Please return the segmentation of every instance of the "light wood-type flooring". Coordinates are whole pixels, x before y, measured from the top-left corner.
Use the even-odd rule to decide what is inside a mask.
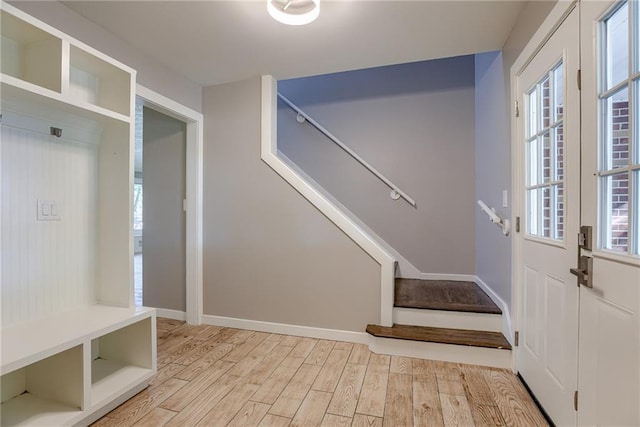
[[[516,376],[506,370],[375,354],[364,345],[209,326],[192,326],[174,320],[158,319],[158,373],[152,380],[149,387],[96,422],[94,426],[296,426],[473,426],[490,425],[543,426],[547,423]]]

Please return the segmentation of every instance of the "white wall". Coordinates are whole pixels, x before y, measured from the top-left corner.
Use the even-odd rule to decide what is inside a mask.
[[[383,239],[423,273],[475,275],[475,215],[474,56],[465,56],[282,81],[278,83],[279,91],[330,131],[416,201],[416,209],[402,200],[391,200],[387,186],[311,125],[298,123],[294,112],[281,101],[278,110],[278,148],[282,152]]]
[[[2,326],[6,327],[16,323],[28,321],[92,302],[95,280],[96,238],[97,146],[27,131],[6,127],[7,116],[1,132],[2,171],[2,276],[0,280],[2,291]],[[37,200],[56,201],[59,214],[59,221],[36,221]],[[66,125],[62,134],[70,132]]]
[[[153,59],[142,54],[129,44],[73,11],[58,1],[12,1],[11,4],[63,32],[137,70],[137,82],[161,94],[200,112],[202,111],[202,87],[188,79],[168,69]]]

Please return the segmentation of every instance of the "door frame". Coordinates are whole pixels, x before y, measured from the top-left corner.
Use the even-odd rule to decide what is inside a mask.
[[[137,83],[136,94],[144,100],[144,105],[185,123],[186,127],[186,214],[185,259],[186,275],[185,279],[186,291],[186,319],[187,323],[197,325],[202,323],[203,309],[202,297],[203,283],[202,261],[203,247],[203,220],[202,216],[203,196],[203,114],[196,111],[141,85]]]
[[[516,103],[519,98],[518,78],[527,66],[541,49],[573,9],[578,6],[578,0],[559,0],[524,48],[510,69],[510,98],[511,104],[510,113],[511,135],[511,159],[512,211],[511,215],[515,223],[515,218],[523,218],[525,208],[522,204],[522,197],[516,196],[523,184],[523,176],[522,171],[525,166],[523,160],[523,149],[520,136],[521,132],[516,115]],[[521,279],[519,272],[522,267],[521,250],[521,231],[512,233],[512,293],[511,304],[513,316],[512,321],[515,331],[519,331],[521,327],[522,310]],[[518,350],[512,352],[512,371],[517,374]],[[524,111],[524,106],[520,106],[520,112]]]

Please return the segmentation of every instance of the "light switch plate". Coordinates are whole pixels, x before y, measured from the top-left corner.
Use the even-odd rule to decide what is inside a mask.
[[[508,192],[507,190],[503,190],[502,193],[502,207],[504,208],[508,208]]]
[[[38,200],[37,203],[37,221],[55,221],[60,220],[58,206],[56,201]]]

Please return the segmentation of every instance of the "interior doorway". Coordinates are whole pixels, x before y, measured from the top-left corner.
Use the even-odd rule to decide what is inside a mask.
[[[133,204],[134,292],[136,305],[155,307],[159,316],[183,320],[193,324],[201,324],[202,308],[201,296],[202,278],[201,208],[202,202],[202,168],[203,118],[201,114],[138,84],[136,106],[136,132],[134,196]]]

